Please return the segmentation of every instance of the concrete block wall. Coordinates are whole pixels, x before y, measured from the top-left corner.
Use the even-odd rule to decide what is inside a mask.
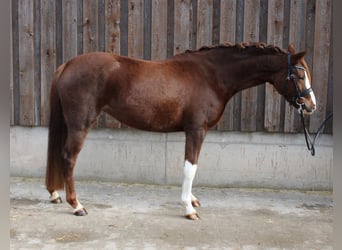
[[[314,157],[307,151],[303,134],[254,133],[224,132],[210,131],[205,139],[200,156],[198,171],[194,182],[196,186],[275,188],[321,190],[332,190],[333,150],[333,137],[329,135],[320,135]],[[185,138],[184,133],[155,133],[132,130],[93,129],[89,134],[76,164],[75,173],[76,180],[86,179],[117,182],[136,183],[181,185],[183,173]],[[47,128],[39,127],[11,127],[10,142],[11,176],[44,177],[45,173],[47,142]]]

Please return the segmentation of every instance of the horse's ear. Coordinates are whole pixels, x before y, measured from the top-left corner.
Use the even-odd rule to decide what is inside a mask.
[[[293,43],[290,43],[288,46],[288,50],[291,55],[295,54],[295,49]]]
[[[293,54],[291,56],[291,65],[295,65],[296,64],[302,59],[303,59],[307,52],[306,50],[295,54]]]

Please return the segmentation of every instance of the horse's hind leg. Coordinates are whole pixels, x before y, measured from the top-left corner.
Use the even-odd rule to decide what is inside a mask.
[[[74,209],[73,213],[76,215],[81,216],[87,215],[87,211],[77,199],[74,181],[73,172],[77,157],[83,145],[85,138],[87,134],[88,130],[69,130],[65,146],[63,152],[63,157],[65,161],[65,167],[64,172],[65,180],[65,184],[66,200]]]
[[[59,194],[56,190],[48,190],[50,194],[50,202],[52,203],[59,204],[57,203],[62,203],[62,200]]]

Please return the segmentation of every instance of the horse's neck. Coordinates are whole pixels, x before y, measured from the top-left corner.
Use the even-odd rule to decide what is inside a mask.
[[[219,71],[223,81],[230,92],[232,91],[235,93],[245,89],[249,88],[268,82],[272,83],[273,75],[279,71],[280,67],[279,63],[276,58],[276,55],[270,55],[268,54],[256,56],[248,56],[244,55],[241,59],[237,53],[229,58],[229,56],[225,56],[222,61],[217,63],[217,70]]]

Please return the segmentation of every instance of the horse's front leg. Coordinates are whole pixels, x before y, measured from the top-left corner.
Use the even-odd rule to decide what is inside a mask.
[[[199,219],[198,214],[194,207],[199,207],[200,205],[198,200],[192,193],[192,186],[193,182],[197,169],[198,158],[202,144],[206,134],[207,130],[203,129],[194,130],[186,131],[185,156],[184,173],[184,177],[182,187],[182,192],[181,199],[185,207],[185,214],[186,218],[193,220]]]

